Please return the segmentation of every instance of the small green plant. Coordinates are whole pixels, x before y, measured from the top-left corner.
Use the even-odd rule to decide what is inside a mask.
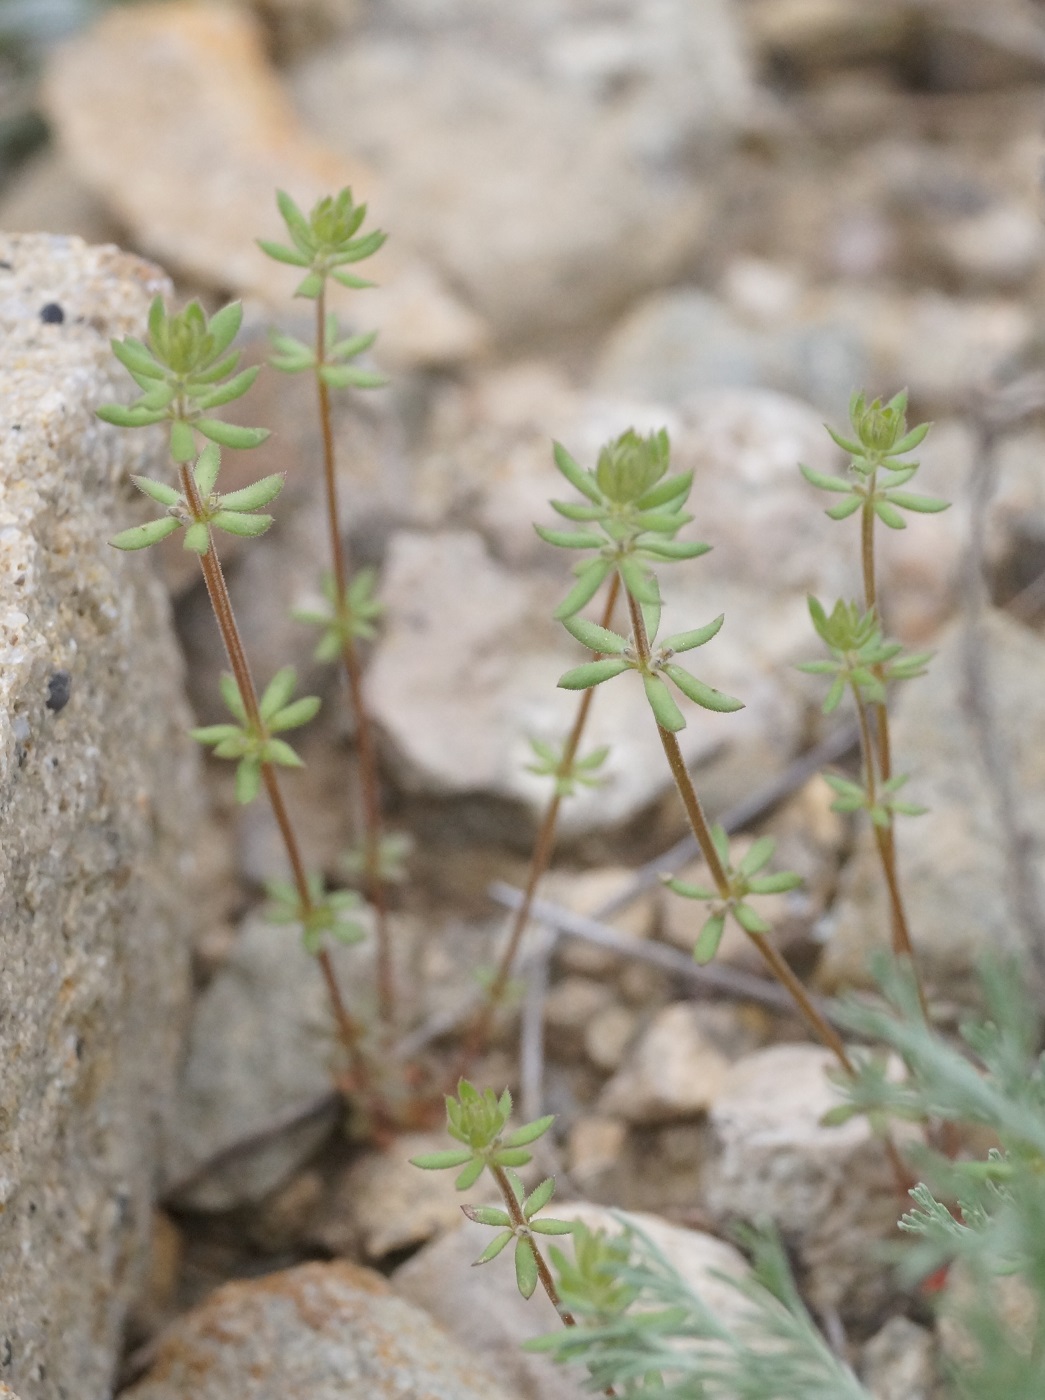
[[[532,1160],[527,1148],[547,1132],[553,1121],[551,1114],[507,1132],[513,1104],[507,1088],[499,1097],[490,1088],[480,1093],[468,1080],[460,1080],[457,1096],[446,1097],[447,1131],[461,1147],[411,1158],[412,1164],[426,1170],[460,1169],[454,1184],[458,1190],[469,1190],[486,1171],[493,1177],[505,1208],[467,1205],[461,1208],[469,1219],[499,1231],[475,1262],[482,1265],[496,1257],[513,1240],[517,1284],[522,1297],[530,1299],[539,1282],[566,1326],[574,1326],[573,1316],[565,1309],[535,1236],[573,1233],[574,1224],[537,1215],[554,1196],[555,1182],[549,1177],[527,1194],[516,1170]]]
[[[906,457],[925,440],[932,424],[924,423],[908,430],[906,418],[907,394],[904,390],[885,404],[857,392],[850,401],[851,438],[827,428],[830,437],[851,457],[846,478],[819,473],[801,464],[801,473],[814,487],[843,496],[826,514],[838,521],[860,512],[861,567],[864,589],[863,607],[839,601],[829,617],[814,598],[809,604],[814,626],[832,654],[832,662],[807,663],[802,669],[834,676],[824,707],[826,713],[838,704],[847,688],[852,691],[859,721],[863,782],[857,785],[839,775],[826,778],[838,793],[837,810],[868,810],[873,824],[874,837],[889,901],[893,956],[908,961],[918,980],[914,948],[901,889],[895,843],[894,819],[897,814],[916,814],[924,810],[895,798],[906,779],[893,774],[887,683],[923,674],[929,653],[900,659],[900,647],[883,641],[875,557],[875,522],[896,530],[907,527],[901,512],[935,513],[948,508],[948,501],[903,490],[920,466]],[[927,999],[918,979],[922,1011],[928,1016]],[[873,731],[867,713],[874,714]]]
[[[378,388],[386,382],[382,375],[352,363],[375,343],[376,332],[341,336],[336,315],[326,309],[330,280],[352,290],[374,285],[347,269],[375,254],[387,237],[382,231],[360,233],[368,209],[354,202],[350,188],[318,200],[307,216],[287,193],[279,192],[276,200],[291,243],[258,240],[263,251],[275,260],[306,271],[294,294],[315,302],[315,334],[311,345],[275,329],[271,333],[274,350],[269,363],[282,373],[311,373],[316,387],[317,412],[323,444],[323,467],[331,567],[321,586],[328,605],[326,612],[298,612],[298,619],[321,628],[316,659],[342,662],[356,727],[362,806],[362,839],[345,864],[348,874],[359,877],[374,912],[377,955],[378,1012],[387,1031],[396,1017],[396,992],[386,892],[390,872],[400,868],[407,852],[403,837],[394,837],[391,847],[383,829],[379,771],[373,723],[364,700],[361,643],[373,639],[381,609],[375,595],[375,573],[365,568],[352,576],[340,524],[336,450],[330,398],[331,390]]]

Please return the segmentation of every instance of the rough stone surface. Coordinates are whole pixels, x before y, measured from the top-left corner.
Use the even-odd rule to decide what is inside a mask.
[[[715,1141],[712,1159],[704,1177],[706,1208],[721,1220],[770,1218],[778,1227],[807,1271],[809,1295],[815,1306],[836,1308],[848,1315],[861,1316],[889,1299],[895,1291],[888,1270],[883,1270],[878,1252],[882,1242],[896,1237],[896,1222],[903,1208],[885,1151],[863,1119],[853,1119],[839,1128],[820,1125],[825,1112],[840,1101],[825,1072],[836,1063],[830,1052],[810,1044],[775,1045],[738,1061],[726,1077],[708,1117]]]
[[[196,1001],[179,1091],[176,1129],[164,1164],[167,1184],[186,1182],[203,1162],[229,1145],[316,1099],[331,1088],[337,1050],[324,986],[316,961],[305,952],[295,928],[270,924],[258,915],[244,923],[227,964]],[[281,1136],[265,1147],[206,1175],[178,1197],[199,1209],[219,1210],[266,1195],[313,1151],[331,1127],[334,1108]],[[333,952],[341,971],[361,964],[353,949],[338,947]]]
[[[877,1400],[933,1400],[936,1393],[936,1380],[934,1362],[935,1347],[932,1334],[902,1315],[890,1319],[864,1346],[861,1367],[862,1378]]]
[[[370,23],[347,42],[311,59],[292,77],[293,91],[306,115],[331,146],[370,162],[385,180],[389,223],[465,291],[503,339],[512,341],[613,314],[633,292],[662,283],[702,246],[709,225],[705,178],[745,117],[751,83],[733,8],[719,0],[683,0],[605,5],[596,0],[494,10],[474,0],[450,8],[405,2],[374,8]],[[353,93],[351,116],[345,113],[345,92]]]
[[[59,140],[80,176],[130,230],[145,251],[192,278],[228,292],[259,295],[279,306],[289,302],[295,283],[293,270],[268,259],[255,244],[256,237],[286,239],[273,193],[284,187],[306,208],[318,197],[351,184],[358,198],[374,197],[378,182],[367,163],[335,156],[302,126],[264,53],[260,30],[245,11],[186,0],[168,5],[117,7],[59,52],[46,73],[43,99]],[[400,362],[443,363],[473,356],[483,343],[483,328],[425,267],[391,249],[368,266],[383,287],[363,298],[367,323],[381,326],[388,355]]]
[[[512,1268],[470,1267],[489,1242],[491,1230],[466,1221],[457,1231],[431,1244],[395,1272],[391,1281],[397,1291],[432,1314],[455,1338],[478,1353],[495,1373],[508,1379],[523,1400],[579,1400],[591,1392],[583,1388],[583,1372],[573,1367],[566,1371],[543,1356],[521,1352],[520,1342],[545,1334],[556,1326],[555,1314],[542,1296],[526,1301],[519,1295]],[[733,1247],[711,1236],[673,1226],[653,1215],[637,1214],[625,1217],[643,1231],[715,1313],[734,1323],[740,1314],[739,1295],[726,1283],[712,1275],[716,1272],[739,1278],[746,1272],[745,1262]],[[555,1203],[547,1213],[559,1219],[580,1219],[590,1228],[616,1233],[620,1230],[619,1213],[586,1203]],[[453,1288],[446,1287],[448,1277],[454,1280]]]
[[[188,956],[197,870],[192,854],[202,817],[198,769],[165,595],[144,561],[109,549],[107,538],[140,517],[130,508],[129,472],[161,473],[161,440],[104,426],[92,410],[122,392],[126,376],[112,358],[108,338],[139,331],[151,297],[169,286],[159,270],[112,247],[88,248],[76,238],[3,235],[0,239],[0,825],[0,1360],[3,1375],[35,1400],[108,1391],[124,1315],[144,1267],[156,1158],[166,1127],[188,992]]]
[[[599,1112],[635,1123],[656,1123],[688,1118],[701,1114],[717,1099],[730,1064],[702,1028],[701,1007],[681,1001],[659,1012],[622,1069],[605,1087],[599,1103]]]
[[[380,1275],[345,1263],[311,1263],[248,1282],[226,1284],[168,1331],[147,1378],[124,1393],[130,1400],[282,1400],[305,1395],[311,1400],[422,1400],[510,1400],[510,1393],[495,1381],[491,1372],[448,1337],[423,1312],[393,1294]]]
[[[1007,864],[1008,848],[967,708],[962,624],[957,623],[944,634],[926,676],[904,686],[898,695],[893,728],[896,771],[910,773],[910,799],[930,808],[924,816],[901,819],[897,841],[901,882],[919,965],[929,987],[942,996],[965,1000],[975,996],[974,964],[984,952],[1018,951],[1027,945],[1011,899],[1012,883]],[[992,614],[983,630],[984,666],[994,715],[993,726],[1019,794],[1019,811],[1010,813],[1027,832],[1030,869],[1040,889],[1045,881],[1045,857],[1040,834],[1045,828],[1045,770],[1045,707],[1041,680],[1045,677],[1045,645],[1035,635],[1000,614]],[[888,914],[880,896],[879,869],[871,841],[863,840],[857,854],[846,868],[818,973],[826,988],[866,980],[870,952],[888,945]]]

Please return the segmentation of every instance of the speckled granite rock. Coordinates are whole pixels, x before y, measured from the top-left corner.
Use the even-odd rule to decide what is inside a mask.
[[[470,1357],[419,1309],[397,1297],[378,1274],[344,1263],[312,1263],[247,1282],[227,1284],[170,1330],[148,1377],[124,1394],[127,1400],[282,1400],[307,1396],[312,1400],[502,1400],[510,1398],[481,1363]]]
[[[143,1263],[158,1142],[164,1130],[188,989],[188,899],[196,874],[189,853],[201,820],[193,750],[165,594],[144,561],[112,551],[107,537],[132,521],[128,473],[157,468],[161,439],[105,427],[92,416],[95,405],[123,391],[127,376],[111,357],[108,338],[140,329],[151,295],[168,287],[159,269],[110,247],[90,248],[74,237],[0,236],[0,1263],[0,1376],[33,1400],[107,1393],[120,1341],[123,1317]]]

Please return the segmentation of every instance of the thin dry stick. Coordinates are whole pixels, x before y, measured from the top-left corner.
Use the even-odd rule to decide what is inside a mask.
[[[250,729],[257,734],[265,733],[256,690],[220,562],[211,537],[207,552],[200,556],[202,571],[212,608],[243,704]],[[261,772],[273,813],[282,837],[303,915],[309,915],[314,907],[300,846],[285,804],[274,767],[268,763],[261,763]],[[359,1084],[364,1084],[367,1078],[366,1067],[361,1052],[361,1030],[349,1012],[344,1001],[329,952],[321,949],[318,960],[341,1037]],[[193,474],[187,464],[179,464],[183,492],[196,521],[206,521],[205,512]]]
[[[707,863],[716,888],[724,901],[731,898],[728,876],[713,842],[710,829],[675,735],[657,724],[658,733],[692,830]],[[818,1037],[836,1056],[847,1071],[852,1074],[854,1069],[841,1038],[812,1001],[803,985],[781,954],[763,935],[747,933],[776,978],[790,993],[807,1023]],[[629,592],[627,596],[635,644],[641,661],[646,665],[650,657],[650,646],[641,609]]]
[[[553,851],[562,796],[556,787],[545,810],[536,839],[522,901],[515,912],[506,944],[495,975],[465,1043],[460,1068],[454,1079],[461,1077],[487,1043],[493,1019],[506,991],[522,938],[530,918],[530,910],[540,882],[546,872]],[[563,752],[561,768],[564,773],[569,771],[576,756],[595,692],[590,687],[583,694]],[[620,588],[619,575],[613,572],[600,624],[607,629],[611,626]]]
[[[363,871],[366,896],[374,910],[377,959],[377,983],[379,1012],[386,1025],[394,1021],[396,997],[387,907],[381,869],[382,818],[376,745],[371,720],[364,702],[362,666],[354,637],[344,630],[341,654],[355,718],[363,815]],[[320,372],[325,362],[325,284],[316,300],[316,385],[323,444],[324,477],[337,615],[343,614],[348,583],[348,570],[339,525],[336,462],[329,389]]]
[[[573,1327],[577,1325],[576,1320],[563,1304],[550,1271],[536,1242],[528,1235],[528,1240],[536,1265],[539,1280],[546,1294],[558,1313],[565,1326]],[[528,1226],[504,1168],[491,1163],[490,1169],[496,1181],[514,1228],[527,1231]]]
[[[893,955],[907,961],[912,972],[924,1016],[929,1017],[927,1000],[918,970],[899,879],[894,823],[892,815],[886,828],[874,827],[875,842],[889,896]],[[878,612],[874,547],[874,511],[869,499],[863,506],[861,524],[861,556],[866,610]],[[883,700],[875,703],[877,747],[877,772],[882,784],[889,782],[892,776],[890,729],[887,702]],[[861,746],[869,793],[873,792],[876,757],[860,698],[853,688],[861,725]],[[883,687],[885,683],[884,669],[879,663],[872,671]]]

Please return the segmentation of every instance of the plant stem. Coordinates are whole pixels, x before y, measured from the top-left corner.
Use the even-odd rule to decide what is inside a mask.
[[[564,1325],[571,1327],[577,1326],[575,1318],[563,1305],[550,1270],[531,1234],[526,1237],[535,1259],[539,1280],[547,1296],[557,1312]],[[489,1169],[493,1175],[513,1225],[517,1229],[528,1230],[528,1225],[503,1167],[491,1164]]]
[[[927,1021],[929,1017],[927,1000],[917,966],[899,878],[893,813],[889,813],[889,822],[886,828],[874,827],[875,841],[889,897],[892,951],[895,957],[906,959],[913,975],[920,1003]],[[865,711],[858,692],[853,688],[860,725],[862,751],[868,793],[874,802],[875,770],[884,786],[892,777],[890,726],[886,700],[875,702],[877,752],[872,744]],[[874,513],[870,497],[862,507],[861,530],[861,558],[866,610],[878,612],[874,543]],[[886,682],[884,667],[879,664],[872,668],[874,676],[884,688]],[[871,479],[869,490],[873,499],[876,473]]]
[[[496,971],[469,1033],[461,1056],[459,1072],[454,1076],[454,1082],[467,1073],[468,1068],[486,1046],[494,1016],[505,994],[540,881],[546,872],[553,852],[562,795],[556,787],[545,809],[536,837],[522,900],[513,917],[508,938]],[[568,772],[576,756],[594,696],[593,687],[583,692],[562,756],[561,771]],[[606,628],[611,626],[620,588],[619,574],[613,572],[599,624]]]
[[[266,733],[255,685],[233,609],[224,574],[211,537],[207,552],[200,557],[202,571],[212,608],[247,718],[249,729],[258,734]],[[286,852],[302,912],[306,917],[314,907],[300,846],[287,809],[273,764],[261,763],[261,774]],[[359,1082],[366,1083],[367,1075],[360,1048],[361,1030],[346,1008],[329,952],[321,949],[318,960],[327,988],[340,1036]],[[205,519],[203,505],[191,468],[183,463],[179,467],[183,492],[195,519],[199,521]]]
[[[657,725],[658,733],[694,836],[706,860],[718,893],[726,901],[732,898],[728,876],[712,840],[711,831],[675,734]],[[840,1036],[813,1003],[802,983],[778,950],[761,934],[747,933],[773,975],[789,992],[807,1023],[820,1041],[832,1051],[846,1070],[852,1074],[854,1068]],[[641,609],[629,593],[628,603],[636,649],[642,664],[649,664],[650,646]]]
[[[387,907],[381,869],[381,846],[382,824],[379,776],[375,737],[363,696],[362,666],[355,640],[347,629],[343,630],[341,655],[356,723],[356,734],[363,813],[363,873],[366,896],[375,913],[378,1001],[381,1018],[387,1026],[394,1021],[396,996]],[[316,300],[316,384],[319,415],[322,433],[325,491],[337,614],[344,615],[349,572],[339,526],[336,462],[329,389],[320,372],[325,363],[326,341],[325,282]]]

